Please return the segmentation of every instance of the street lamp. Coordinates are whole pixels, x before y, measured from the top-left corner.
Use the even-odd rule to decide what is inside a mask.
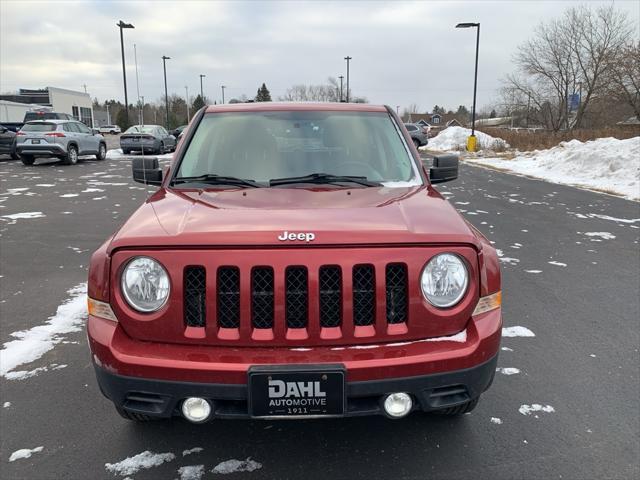
[[[170,57],[162,55],[163,63],[164,76],[165,92],[165,96],[166,118],[166,128],[169,129],[169,116],[168,95],[167,87],[166,68],[166,60],[170,59]]]
[[[122,59],[123,74],[124,90],[125,102],[125,106],[126,122],[128,127],[129,117],[129,108],[127,92],[126,72],[125,63],[125,59],[123,37],[123,29],[133,29],[135,28],[132,24],[123,22],[121,19],[116,25],[120,28],[121,51]]]
[[[205,74],[201,74],[199,75],[200,79],[201,93],[201,97],[203,102],[206,103],[204,99],[203,88],[203,78],[207,76]]]
[[[349,98],[350,94],[349,89],[349,63],[352,58],[353,57],[347,56],[343,58],[345,59],[347,63],[346,76],[346,102],[349,103]]]
[[[478,61],[479,43],[480,27],[480,23],[465,22],[467,23],[458,23],[455,28],[477,28],[476,48],[475,63],[474,88],[473,96],[472,119],[472,132],[467,142],[467,151],[476,151],[477,145],[475,134],[476,101],[477,85]]]
[[[189,101],[188,86],[185,86],[186,98],[187,119],[187,123],[189,123],[190,119]]]
[[[226,103],[225,102],[225,98],[224,93],[226,87],[227,89],[227,87],[223,85],[221,86],[222,94],[222,104]]]

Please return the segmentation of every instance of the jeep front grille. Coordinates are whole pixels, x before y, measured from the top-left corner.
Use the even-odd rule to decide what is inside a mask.
[[[237,335],[229,337],[239,339],[243,332],[261,329],[273,332],[260,335],[261,340],[275,339],[277,335],[293,339],[301,339],[320,334],[322,329],[333,329],[322,338],[339,338],[344,335],[352,335],[349,329],[367,326],[364,336],[385,333],[383,325],[407,324],[409,320],[409,285],[407,265],[403,263],[388,264],[325,265],[314,266],[313,271],[306,266],[294,265],[275,270],[272,266],[257,265],[248,267],[228,266],[215,267],[215,286],[208,286],[206,280],[206,268],[202,266],[189,266],[184,269],[184,322],[189,327],[207,327],[207,315],[211,324],[223,329],[237,329]],[[207,294],[215,295],[211,299],[215,312],[210,314],[207,309]],[[309,324],[313,317],[315,324]]]

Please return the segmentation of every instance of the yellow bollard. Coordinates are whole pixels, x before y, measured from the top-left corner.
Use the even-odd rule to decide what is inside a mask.
[[[475,152],[477,148],[477,140],[475,135],[470,135],[467,140],[467,151],[471,152]]]

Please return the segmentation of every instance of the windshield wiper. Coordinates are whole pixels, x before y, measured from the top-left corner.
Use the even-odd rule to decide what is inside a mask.
[[[213,185],[229,185],[259,188],[263,186],[252,180],[229,176],[225,176],[213,174],[206,174],[201,176],[181,177],[173,178],[172,185],[183,183],[203,183]]]
[[[348,183],[354,183],[365,186],[382,186],[379,182],[372,181],[363,176],[345,176],[322,173],[314,173],[309,175],[303,176],[272,179],[269,181],[270,186],[274,186],[300,183],[323,184]]]

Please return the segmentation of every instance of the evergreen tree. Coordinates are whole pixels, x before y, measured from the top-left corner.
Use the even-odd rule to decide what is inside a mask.
[[[194,113],[206,105],[204,100],[200,94],[198,94],[193,101],[192,105],[192,109]]]
[[[255,98],[256,103],[257,102],[268,102],[272,101],[272,99],[269,91],[264,82],[261,87],[257,90],[257,94]]]
[[[497,117],[497,113],[495,109],[492,109],[490,113],[489,118],[495,118]]]
[[[126,108],[121,108],[118,112],[116,116],[116,124],[124,131],[132,125],[130,117],[128,120],[127,115],[127,113],[125,109]]]

